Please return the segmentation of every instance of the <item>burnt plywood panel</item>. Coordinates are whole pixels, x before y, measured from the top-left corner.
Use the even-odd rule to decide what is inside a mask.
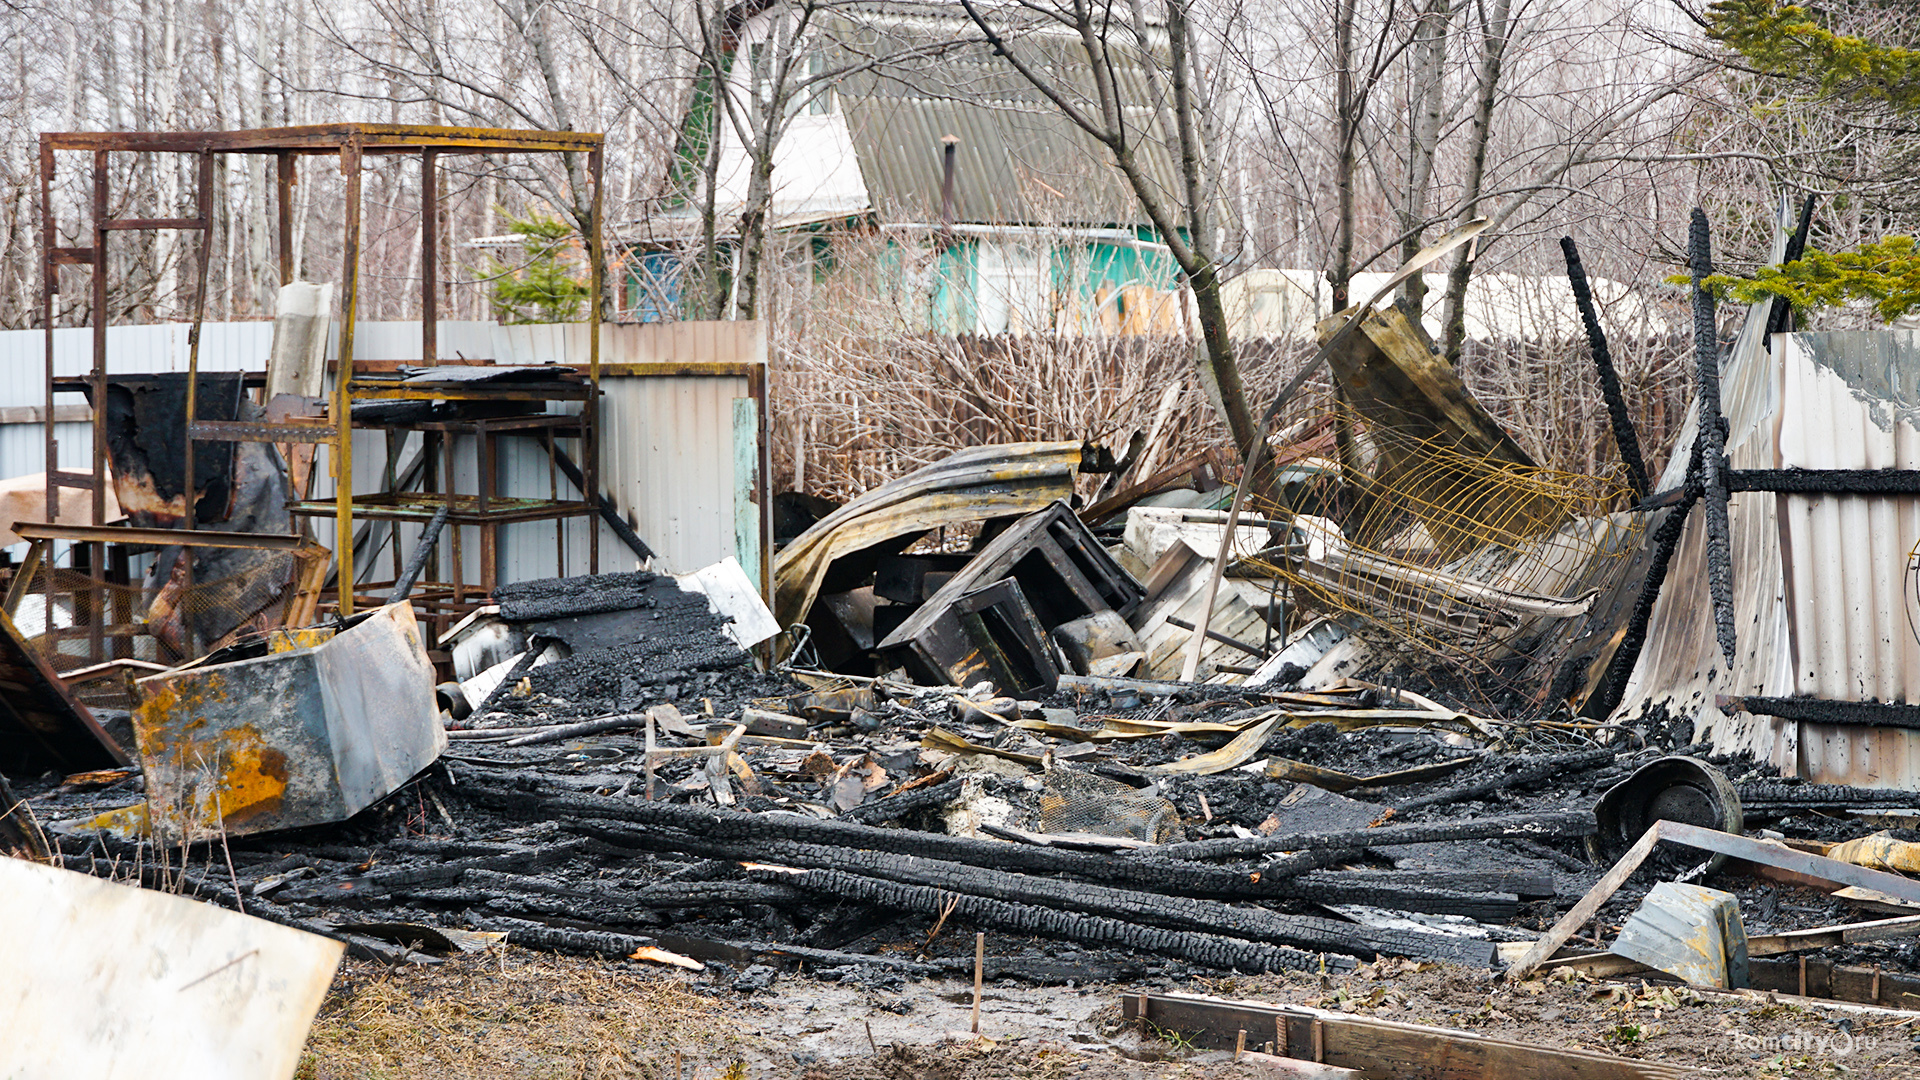
[[[76,700],[42,657],[33,649],[10,618],[0,612],[0,771],[23,775],[51,768],[71,772],[128,765],[131,760],[85,706]]]

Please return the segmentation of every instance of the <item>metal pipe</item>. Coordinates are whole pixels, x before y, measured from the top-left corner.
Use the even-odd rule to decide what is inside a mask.
[[[590,231],[588,241],[591,266],[589,325],[589,374],[590,392],[583,406],[583,425],[581,439],[586,498],[597,505],[601,502],[598,486],[598,426],[603,292],[606,288],[603,224],[604,210],[604,150],[598,145],[588,153],[588,170],[592,186]],[[589,574],[599,573],[599,530],[588,528]]]
[[[336,486],[336,523],[335,544],[338,573],[337,604],[340,617],[352,615],[355,577],[352,543],[352,451],[350,383],[352,379],[354,340],[356,326],[361,217],[361,154],[358,139],[349,139],[339,147],[339,164],[345,177],[339,362],[332,405],[337,435],[331,454]]]
[[[406,599],[411,592],[428,558],[434,551],[441,531],[450,514],[450,504],[443,502],[425,528],[401,575],[397,579],[385,603],[394,604]]]
[[[1265,650],[1216,631],[1208,630],[1206,633],[1208,638],[1231,647],[1262,660],[1266,659],[1270,654]],[[1195,624],[1176,617],[1169,616],[1166,620],[1169,624],[1189,631],[1197,630]]]

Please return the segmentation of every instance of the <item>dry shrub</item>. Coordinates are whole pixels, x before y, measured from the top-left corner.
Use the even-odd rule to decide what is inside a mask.
[[[1183,388],[1160,440],[1159,464],[1210,449],[1233,461],[1227,434],[1195,376],[1198,335],[1116,336],[1078,332],[984,337],[926,333],[923,324],[932,289],[931,254],[875,237],[836,238],[831,271],[805,261],[781,274],[774,326],[772,434],[775,484],[844,500],[970,445],[1024,441],[1090,439],[1121,449],[1133,432],[1149,430],[1166,386]],[[1544,468],[1587,475],[1607,473],[1619,459],[1586,342],[1578,340],[1471,342],[1460,368],[1465,383]],[[1691,341],[1682,335],[1617,335],[1611,347],[1650,467],[1657,470],[1691,397]],[[1239,362],[1252,406],[1258,411],[1315,350],[1305,341],[1251,340],[1238,343]],[[1073,327],[1073,312],[1056,310],[1054,325]],[[1542,289],[1565,289],[1564,283],[1542,282]]]

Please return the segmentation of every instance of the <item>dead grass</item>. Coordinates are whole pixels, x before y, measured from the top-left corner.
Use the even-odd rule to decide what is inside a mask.
[[[310,1032],[297,1080],[407,1080],[432,1077],[537,1080],[674,1077],[677,1063],[685,1080],[721,1080],[752,1048],[754,1025],[740,1023],[738,1003],[699,997],[677,976],[604,963],[511,951],[452,959],[440,967],[391,970],[379,964],[346,960]]]

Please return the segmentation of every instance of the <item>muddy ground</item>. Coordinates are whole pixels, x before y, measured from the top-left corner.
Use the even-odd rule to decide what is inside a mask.
[[[1920,1032],[1898,1016],[1701,996],[1681,987],[1540,977],[1510,987],[1457,967],[1387,960],[1344,976],[1262,976],[1047,988],[989,982],[983,993],[980,1038],[971,1035],[971,984],[951,979],[859,985],[782,972],[763,991],[737,991],[737,977],[678,971],[641,963],[580,960],[507,947],[456,958],[430,969],[345,961],[309,1036],[301,1080],[409,1080],[413,1078],[635,1078],[697,1080],[793,1077],[808,1080],[926,1080],[1214,1078],[1273,1075],[1267,1068],[1192,1047],[1192,1033],[1147,1030],[1119,1019],[1120,998],[1144,989],[1305,1004],[1393,1020],[1456,1028],[1506,1039],[1696,1066],[1713,1077],[1843,1076],[1908,1078],[1920,1072]]]

